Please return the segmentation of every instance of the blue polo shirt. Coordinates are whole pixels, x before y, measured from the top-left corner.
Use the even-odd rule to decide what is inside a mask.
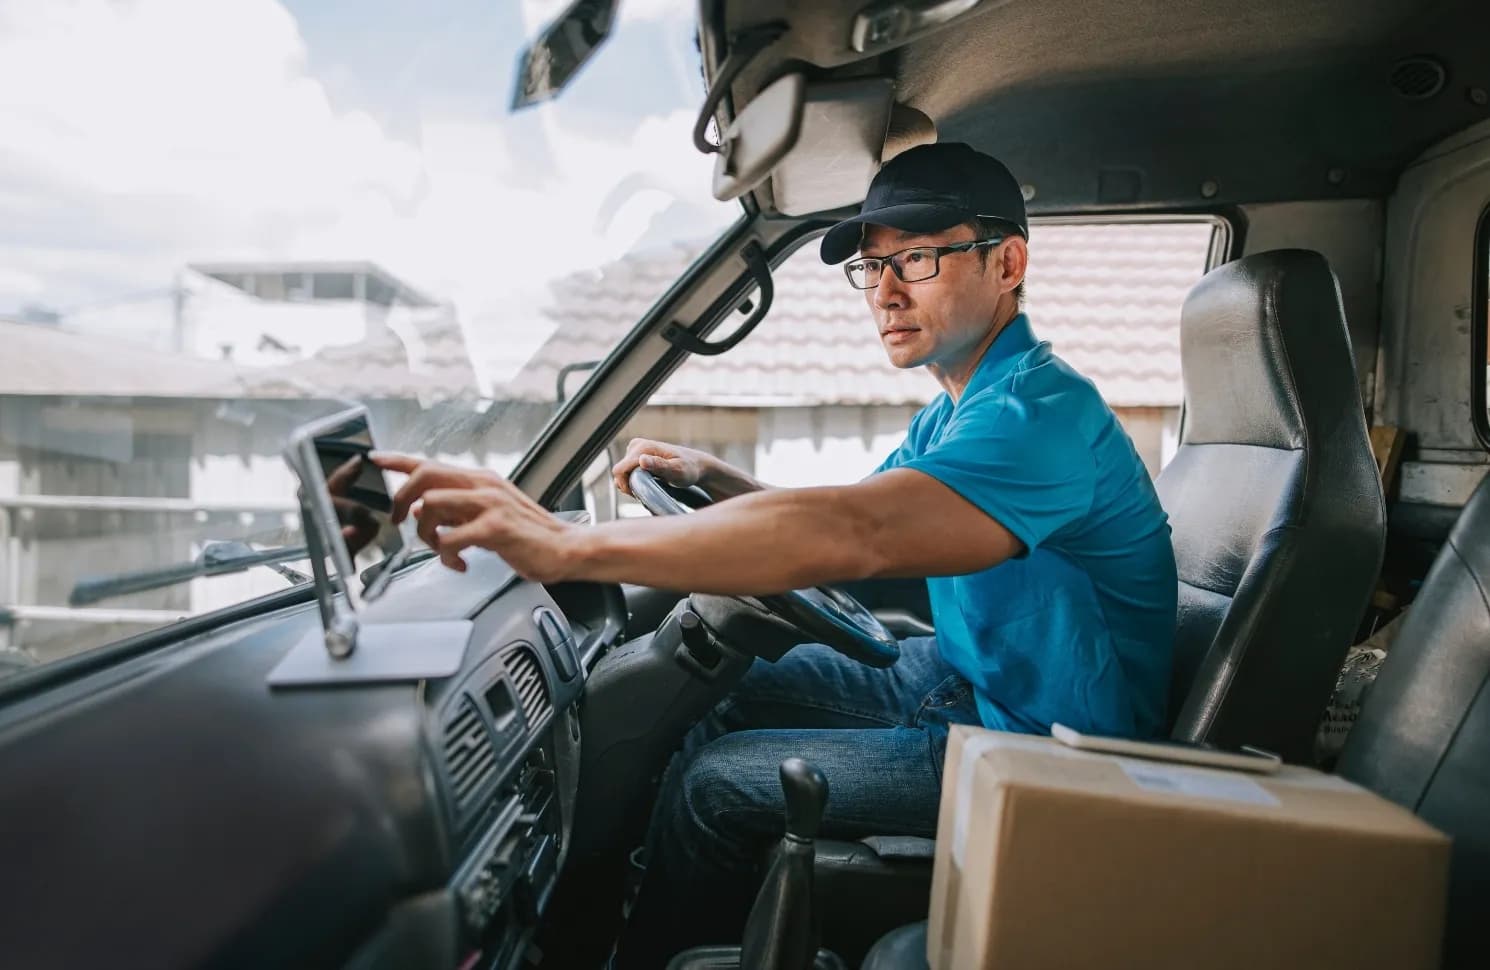
[[[914,416],[904,443],[878,469],[909,468],[931,475],[995,519],[1022,541],[1028,553],[977,573],[928,579],[937,643],[945,661],[972,683],[983,725],[1000,730],[1046,734],[1054,721],[1088,732],[1136,737],[1158,735],[1164,726],[1177,608],[1176,570],[1167,517],[1139,455],[1093,384],[1037,341],[1023,313],[1010,322],[990,346],[958,403],[944,393]]]

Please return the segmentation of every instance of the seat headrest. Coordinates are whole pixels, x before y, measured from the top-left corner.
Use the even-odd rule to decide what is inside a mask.
[[[1185,444],[1235,443],[1289,449],[1303,448],[1307,436],[1315,439],[1361,403],[1337,279],[1322,254],[1305,250],[1278,250],[1251,255],[1214,269],[1193,288],[1182,309],[1181,352],[1186,404],[1184,439]]]

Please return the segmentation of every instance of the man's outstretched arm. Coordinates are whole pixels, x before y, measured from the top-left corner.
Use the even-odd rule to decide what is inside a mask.
[[[568,580],[608,581],[722,594],[759,594],[870,577],[964,574],[988,568],[1022,551],[1022,543],[997,521],[934,478],[912,469],[894,469],[848,486],[753,492],[689,515],[579,526],[556,519],[505,479],[396,456],[377,456],[380,466],[411,475],[394,499],[396,517],[415,507],[421,536],[451,568],[463,569],[458,552],[473,545],[496,551],[524,577],[545,582]]]

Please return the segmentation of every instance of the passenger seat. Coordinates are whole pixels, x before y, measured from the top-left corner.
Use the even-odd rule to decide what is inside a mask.
[[[1402,805],[1454,837],[1444,964],[1446,969],[1490,966],[1490,933],[1484,920],[1490,913],[1490,482],[1487,478],[1471,496],[1406,615],[1344,747],[1337,768],[1338,773]]]

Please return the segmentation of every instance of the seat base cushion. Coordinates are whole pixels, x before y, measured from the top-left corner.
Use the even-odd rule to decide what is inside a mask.
[[[861,970],[928,970],[929,966],[926,954],[927,925],[925,921],[901,927],[881,938],[869,952],[861,966]]]

